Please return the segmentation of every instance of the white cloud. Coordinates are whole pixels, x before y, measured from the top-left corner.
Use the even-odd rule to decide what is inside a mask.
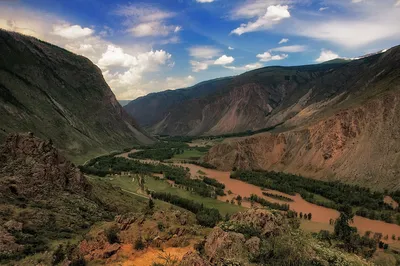
[[[235,59],[233,57],[229,56],[223,55],[214,62],[215,65],[225,65],[233,63]]]
[[[245,33],[265,30],[270,28],[274,25],[280,23],[280,21],[291,16],[289,11],[289,7],[286,5],[273,5],[268,7],[266,13],[262,16],[258,17],[256,21],[252,22],[249,22],[245,24],[241,24],[241,26],[232,31],[233,34],[241,35]]]
[[[319,9],[320,13],[321,12],[325,10],[329,9],[329,7],[322,7],[320,8]]]
[[[208,69],[209,65],[213,64],[213,62],[212,60],[200,61],[191,60],[190,63],[192,67],[192,71],[195,72],[199,72]]]
[[[306,37],[318,40],[327,41],[343,47],[355,49],[369,45],[379,41],[396,40],[400,39],[400,10],[393,7],[394,1],[369,0],[362,4],[357,4],[357,9],[350,1],[346,2],[342,1],[330,1],[331,6],[335,4],[346,12],[331,14],[322,16],[306,17],[294,21],[292,27],[286,29],[288,33],[299,36]]]
[[[352,0],[352,3],[359,3],[365,1],[363,0]]]
[[[118,8],[115,12],[117,15],[125,16],[135,21],[147,22],[154,21],[158,21],[168,19],[174,17],[176,14],[172,12],[164,11],[150,5],[142,4],[132,4],[130,5],[123,5]]]
[[[193,85],[196,79],[193,76],[189,75],[189,76],[181,78],[182,77],[167,77],[165,81],[165,84],[166,88],[164,89],[173,90],[183,88],[185,88]]]
[[[230,50],[234,50],[234,48],[230,46],[227,48]]]
[[[249,0],[245,1],[242,1],[243,3],[233,10],[230,15],[231,19],[248,19],[260,17],[264,15],[267,11],[270,6],[277,5],[292,5],[300,2],[304,2],[304,0]]]
[[[61,25],[53,25],[53,29],[52,34],[60,36],[67,39],[75,39],[92,35],[95,31],[87,27],[83,28],[79,25],[75,25],[63,24]]]
[[[132,4],[128,5],[123,5],[118,8],[115,12],[115,14],[126,17],[125,25],[129,25],[128,33],[129,31],[136,37],[146,37],[167,36],[174,33],[178,33],[182,28],[181,26],[173,25],[169,25],[165,22],[176,15],[175,13],[162,10],[157,8],[150,5],[142,4]]]
[[[286,43],[290,40],[286,38],[284,38],[282,39],[281,40],[278,44],[281,44]]]
[[[398,1],[395,3],[396,8],[398,6],[400,6],[400,0],[396,0]]]
[[[174,32],[174,33],[178,32],[180,27],[176,26],[168,26],[158,21],[154,21],[152,22],[141,23],[139,24],[134,26],[127,31],[131,32],[135,37],[157,36],[167,36],[171,33]]]
[[[293,53],[302,52],[306,50],[307,48],[307,46],[303,45],[293,45],[289,46],[283,46],[271,49],[270,51],[276,52],[280,52]]]
[[[215,1],[213,0],[196,0],[196,2],[203,3],[211,3]]]
[[[331,60],[338,58],[339,58],[339,55],[330,50],[325,50],[324,48],[321,52],[320,56],[315,61],[319,63],[325,62]]]
[[[245,66],[224,66],[225,68],[237,71],[246,71],[255,69],[263,67],[263,64],[256,62],[256,63],[244,65]]]
[[[173,66],[172,57],[167,51],[161,50],[153,51],[151,48],[151,43],[142,43],[136,42],[128,46],[122,46],[103,39],[103,36],[109,36],[113,34],[113,29],[103,26],[96,36],[94,32],[88,36],[73,39],[64,37],[74,37],[89,33],[85,28],[48,13],[20,7],[2,7],[0,10],[0,27],[9,30],[31,35],[64,48],[75,53],[86,56],[101,68],[105,79],[119,100],[120,99],[133,99],[151,92],[156,88],[161,88],[168,80],[162,77],[160,85],[155,87],[150,87],[148,80],[157,81],[155,72],[167,69]],[[169,80],[170,87],[177,82],[172,76]],[[79,27],[72,27],[72,30],[65,30],[69,24]],[[56,29],[58,34],[53,34],[54,27]],[[75,34],[75,28],[79,34]],[[181,79],[189,81],[190,79]]]
[[[214,47],[210,46],[194,46],[190,48],[189,49],[189,55],[195,58],[210,59],[215,57],[219,55],[221,51],[218,49]]]
[[[282,60],[286,59],[288,56],[287,54],[273,55],[268,52],[264,52],[266,53],[256,55],[258,56],[256,57],[259,58],[261,62],[275,61]]]
[[[68,50],[73,52],[77,54],[83,55],[94,54],[95,52],[95,50],[92,44],[85,44],[79,43],[81,44],[77,44],[77,46],[74,44],[69,44],[65,45],[65,48]]]

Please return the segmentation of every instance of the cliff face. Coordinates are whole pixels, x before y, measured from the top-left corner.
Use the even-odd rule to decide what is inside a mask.
[[[86,58],[75,55],[65,50],[34,38],[0,30],[0,139],[4,139],[6,135],[13,132],[30,131],[43,138],[51,138],[57,146],[71,155],[81,155],[88,152],[97,153],[113,150],[135,143],[148,143],[152,140],[140,130],[136,123],[122,108],[103,78],[100,70]]]
[[[398,179],[400,172],[400,109],[399,102],[400,98],[399,87],[368,101],[357,107],[346,109],[313,124],[281,132],[260,134],[250,137],[225,140],[222,144],[213,147],[207,155],[205,161],[226,170],[230,170],[234,167],[245,169],[258,169],[283,171],[326,180],[338,180],[348,183],[353,183],[377,189],[386,189],[393,190],[400,189]]]

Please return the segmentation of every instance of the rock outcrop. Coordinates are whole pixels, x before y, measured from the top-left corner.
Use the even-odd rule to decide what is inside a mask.
[[[5,143],[0,148],[0,191],[5,194],[7,193],[30,198],[45,198],[52,194],[56,194],[65,191],[83,195],[90,192],[91,187],[79,169],[61,155],[57,149],[53,146],[51,141],[44,141],[36,137],[31,133],[23,135],[21,134],[12,134],[7,137]]]
[[[203,251],[197,252],[189,252],[184,256],[181,264],[182,266],[191,265],[230,265],[234,266],[238,265],[361,265],[369,265],[369,263],[355,255],[345,253],[332,247],[328,247],[314,239],[295,227],[291,227],[292,222],[280,212],[273,212],[263,209],[251,209],[235,215],[228,221],[222,222],[209,233],[206,239]]]

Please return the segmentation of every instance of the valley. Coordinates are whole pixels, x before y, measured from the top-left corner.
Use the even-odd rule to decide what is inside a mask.
[[[294,196],[283,193],[279,191],[268,189],[270,193],[287,197],[293,200],[293,202],[287,202],[263,195],[263,189],[254,185],[235,179],[230,178],[231,172],[205,168],[197,165],[177,162],[173,165],[184,167],[189,169],[191,178],[200,178],[200,176],[206,176],[214,179],[225,185],[225,196],[218,196],[218,200],[226,202],[226,200],[230,201],[240,195],[243,198],[247,197],[248,198],[253,194],[264,197],[269,201],[281,204],[289,204],[291,210],[295,211],[298,213],[312,213],[312,222],[324,224],[322,225],[315,225],[316,229],[314,232],[319,232],[318,228],[322,227],[333,229],[333,224],[330,224],[331,221],[335,221],[339,216],[339,211],[320,206],[306,201],[298,193]],[[400,236],[400,225],[374,220],[358,216],[355,216],[352,225],[356,227],[361,235],[363,235],[368,231],[375,233],[380,233],[384,236],[391,236],[386,240],[390,243],[397,242],[397,236],[395,241],[392,240],[391,235]],[[116,156],[118,156],[129,159],[129,154],[137,152],[137,150],[133,150],[131,151]],[[252,207],[250,201],[242,201],[241,206],[248,208]],[[150,163],[160,163],[159,161],[151,160],[144,160],[141,162]],[[149,188],[159,189],[161,185],[149,185]],[[131,186],[130,188],[134,189],[135,192],[139,187]],[[232,191],[232,194],[228,195],[228,191]],[[194,146],[189,144],[190,148]],[[309,230],[310,226],[306,226]]]

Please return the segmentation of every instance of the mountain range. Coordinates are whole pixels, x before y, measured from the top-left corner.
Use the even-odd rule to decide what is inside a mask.
[[[230,138],[213,147],[205,158],[206,162],[210,163],[221,169],[230,170],[234,168],[251,169],[276,170],[300,174],[311,177],[333,180],[338,179],[348,182],[376,188],[399,189],[397,180],[400,169],[399,121],[400,111],[398,104],[400,96],[400,47],[395,47],[386,51],[354,60],[315,65],[292,67],[267,67],[248,72],[238,76],[209,81],[187,89],[151,94],[133,101],[124,108],[136,117],[141,125],[153,133],[163,135],[217,135],[235,132],[251,131],[263,129],[268,132],[241,138]]]

